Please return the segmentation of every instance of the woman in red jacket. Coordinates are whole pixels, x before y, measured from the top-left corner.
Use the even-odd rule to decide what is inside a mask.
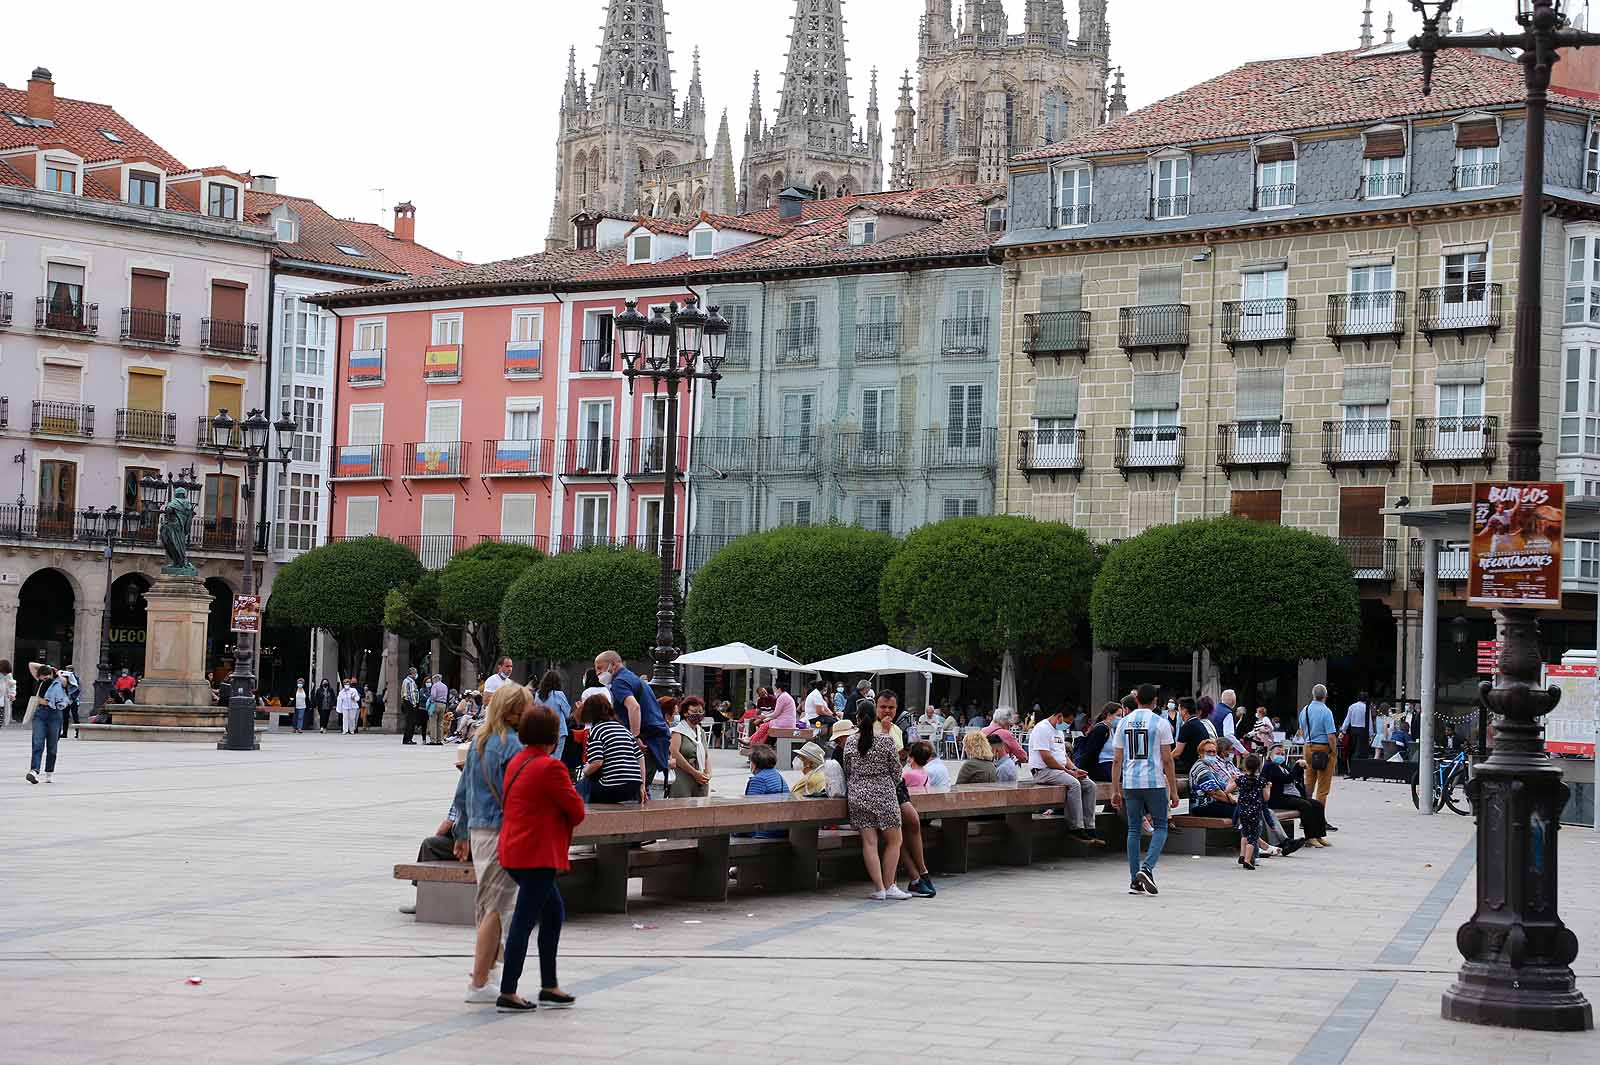
[[[519,889],[505,945],[502,982],[496,1005],[501,1013],[532,1011],[539,1007],[562,1009],[574,1005],[574,997],[559,989],[555,960],[565,908],[555,878],[569,869],[568,854],[574,827],[584,819],[585,808],[564,765],[550,755],[560,733],[554,711],[536,702],[522,716],[518,731],[525,748],[507,765],[504,784],[504,814],[499,841],[499,863]],[[516,994],[526,956],[529,937],[537,923],[541,984],[536,1004]]]

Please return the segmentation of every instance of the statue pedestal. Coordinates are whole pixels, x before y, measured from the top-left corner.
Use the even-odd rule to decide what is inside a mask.
[[[145,594],[147,609],[146,672],[138,687],[135,704],[107,704],[111,724],[86,724],[78,726],[81,739],[129,739],[216,743],[225,733],[227,708],[216,706],[206,676],[206,635],[213,599],[199,577],[162,574]]]

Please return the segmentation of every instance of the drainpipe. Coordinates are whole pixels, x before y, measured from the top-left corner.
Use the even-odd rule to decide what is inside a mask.
[[[1402,571],[1402,657],[1398,695],[1403,710],[1408,694],[1410,667],[1409,623],[1410,601],[1410,538],[1402,525],[1401,535],[1405,538],[1405,553],[1401,555],[1405,560]],[[1414,322],[1420,293],[1418,270],[1420,239],[1420,229],[1412,212],[1407,213],[1407,228],[1410,234],[1410,245],[1407,268],[1410,279],[1407,289]],[[1408,413],[1414,436],[1416,395],[1418,380],[1418,354],[1417,330],[1414,325],[1408,335],[1408,352],[1410,363],[1408,382]],[[1431,587],[1425,575],[1427,566],[1437,567],[1437,552],[1429,551],[1425,543],[1423,557],[1425,578],[1424,589]],[[1408,496],[1413,492],[1411,463],[1407,463],[1403,477],[1404,494]],[[1423,634],[1422,647],[1429,647],[1427,635]],[[1413,437],[1413,454],[1416,441]],[[1422,615],[1428,616],[1425,608]],[[1402,432],[1406,424],[1402,421]]]
[[[1203,461],[1202,480],[1201,517],[1207,517],[1211,482],[1212,467],[1209,461],[1214,409],[1212,386],[1216,352],[1215,348],[1216,332],[1216,262],[1219,252],[1208,244],[1204,245],[1208,272],[1208,303],[1205,392],[1206,400],[1203,415],[1202,457]]]

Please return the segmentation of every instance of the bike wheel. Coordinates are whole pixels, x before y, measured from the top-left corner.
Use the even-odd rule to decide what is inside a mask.
[[[1419,771],[1417,766],[1414,762],[1411,767],[1410,780],[1410,789],[1413,807],[1420,810],[1420,802],[1418,782]]]
[[[1467,772],[1465,766],[1458,766],[1449,776],[1442,796],[1444,804],[1459,815],[1466,816],[1472,814],[1471,803],[1466,794]]]

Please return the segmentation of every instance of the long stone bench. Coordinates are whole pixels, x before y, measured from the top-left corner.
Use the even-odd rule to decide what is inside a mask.
[[[647,804],[592,805],[575,833],[571,870],[562,879],[563,894],[574,911],[626,912],[629,879],[642,877],[644,894],[715,902],[727,899],[730,867],[741,890],[815,890],[825,869],[836,879],[864,877],[857,834],[850,830],[847,804],[842,798],[796,799],[786,795],[654,800]],[[961,785],[944,792],[913,790],[912,801],[924,823],[924,839],[931,866],[945,872],[966,872],[978,858],[1019,866],[1082,846],[1068,837],[1063,817],[1039,817],[1040,812],[1064,805],[1065,787],[1022,783]],[[475,878],[469,862],[397,863],[393,876],[418,883],[417,920],[471,924]],[[779,839],[741,838],[743,833],[783,831]],[[1100,785],[1099,799],[1109,799],[1109,785]]]
[[[1188,814],[1174,814],[1169,819],[1169,833],[1164,853],[1203,856],[1209,854],[1238,852],[1239,836],[1230,817],[1205,817]],[[1272,810],[1290,838],[1294,836],[1294,822],[1301,816],[1297,810]]]

